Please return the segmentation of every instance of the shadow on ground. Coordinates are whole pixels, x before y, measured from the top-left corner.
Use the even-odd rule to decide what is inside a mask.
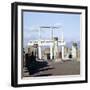
[[[42,71],[46,71],[47,70],[53,69],[54,68],[50,68],[47,61],[42,61],[44,62],[38,61],[36,61],[36,58],[33,54],[33,52],[31,56],[30,57],[27,53],[26,58],[26,65],[27,71],[26,72],[29,72],[29,76],[31,76]],[[52,74],[42,74],[40,75],[34,75],[37,76],[50,76]],[[25,73],[25,71],[23,72]]]

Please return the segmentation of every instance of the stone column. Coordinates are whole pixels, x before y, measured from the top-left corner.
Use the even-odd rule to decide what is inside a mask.
[[[62,59],[64,59],[64,46],[62,46]]]
[[[62,46],[62,59],[64,59],[64,45],[63,45]],[[62,44],[63,44],[64,44],[64,42],[63,31],[62,32],[61,40]]]
[[[54,59],[57,59],[58,51],[58,38],[56,36],[54,39]]]
[[[38,46],[38,51],[39,59],[41,59],[41,48],[42,47]]]
[[[77,55],[77,50],[75,46],[73,44],[72,46],[72,58],[74,58],[75,59]]]
[[[50,58],[51,60],[53,55],[52,50],[52,46],[50,46]]]

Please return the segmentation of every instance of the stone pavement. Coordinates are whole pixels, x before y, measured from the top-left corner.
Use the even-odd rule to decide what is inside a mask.
[[[70,61],[56,62],[52,61],[54,62],[52,62],[48,61],[50,62],[46,62],[49,64],[45,66],[38,69],[37,72],[30,75],[30,74],[27,69],[26,72],[24,68],[24,77],[32,77],[45,76],[50,76],[63,75],[76,75],[80,74],[80,62],[74,61]]]

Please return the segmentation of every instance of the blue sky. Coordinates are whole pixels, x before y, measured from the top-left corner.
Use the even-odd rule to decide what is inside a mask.
[[[54,35],[60,36],[61,35],[61,31],[63,29],[64,36],[64,40],[67,42],[74,41],[80,41],[80,14],[76,14],[62,13],[54,13],[38,12],[32,12],[26,11],[24,12],[23,13],[23,35],[24,45],[28,45],[26,44],[31,40],[36,40],[40,37],[38,37],[38,32],[37,32],[33,30],[35,29],[39,29],[37,27],[45,25],[51,26],[56,25],[60,25],[62,26],[61,30],[58,29],[59,30],[54,30]],[[42,29],[41,32],[41,37],[44,39],[50,39],[50,30],[48,29]],[[35,28],[33,29],[31,28]]]

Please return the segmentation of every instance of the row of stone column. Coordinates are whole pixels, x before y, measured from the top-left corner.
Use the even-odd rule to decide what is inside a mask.
[[[38,46],[38,53],[39,59],[42,59],[41,46]],[[52,61],[53,57],[53,46],[50,46],[50,58]],[[64,46],[62,46],[62,59],[64,59]]]

